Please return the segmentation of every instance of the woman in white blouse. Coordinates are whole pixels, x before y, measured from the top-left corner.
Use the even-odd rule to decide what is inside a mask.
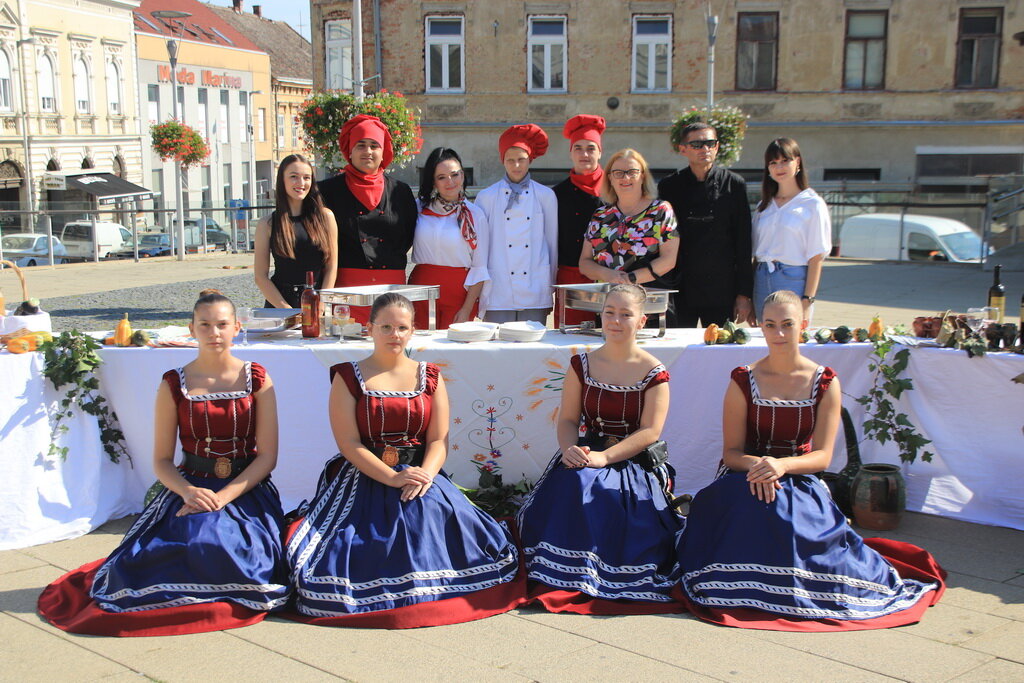
[[[776,290],[791,290],[801,295],[806,318],[810,318],[820,281],[823,259],[831,250],[831,223],[828,207],[818,194],[808,186],[807,174],[797,142],[789,138],[778,138],[771,142],[765,152],[765,173],[762,185],[762,197],[753,220],[753,241],[755,261],[754,292],[755,314],[760,322],[764,298]]]
[[[458,154],[453,149],[438,147],[428,156],[421,173],[421,183],[417,199],[418,211],[412,258],[416,265],[410,276],[409,284],[424,285],[441,285],[440,298],[436,301],[438,329],[445,329],[453,323],[472,320],[477,312],[477,304],[484,282],[488,280],[486,219],[480,209],[466,198],[464,186],[465,174]],[[416,320],[421,328],[427,327],[427,302],[415,302]]]

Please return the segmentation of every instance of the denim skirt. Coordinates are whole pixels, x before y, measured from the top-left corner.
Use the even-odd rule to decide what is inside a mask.
[[[798,266],[774,262],[774,270],[770,271],[768,262],[758,262],[754,274],[754,302],[757,319],[762,320],[763,305],[765,298],[770,294],[776,291],[785,290],[793,291],[798,296],[803,296],[808,267],[804,265]]]

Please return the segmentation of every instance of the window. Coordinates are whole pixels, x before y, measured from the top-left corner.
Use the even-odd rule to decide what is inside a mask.
[[[152,200],[154,209],[159,210],[163,205],[162,201],[163,193],[163,173],[162,168],[151,170],[151,188],[153,192]],[[157,222],[160,222],[161,216],[156,217]]]
[[[887,11],[850,11],[847,15],[843,88],[852,90],[875,89],[884,88],[886,52],[887,23],[888,15]]]
[[[223,199],[225,203],[232,198],[231,170],[231,166],[228,162],[222,165]]]
[[[180,85],[176,87],[179,120],[184,123],[186,119],[185,114],[185,87]]]
[[[282,112],[277,115],[277,145],[281,147],[285,147],[285,116]]]
[[[290,114],[289,118],[291,119],[291,142],[292,146],[297,147],[299,146],[300,131],[299,129],[300,125],[295,111],[293,110]]]
[[[831,169],[825,168],[823,174],[823,180],[828,181],[879,181],[881,174],[881,168],[843,168]]]
[[[738,18],[738,26],[736,64],[736,90],[776,90],[776,74],[778,35],[778,13],[739,13]]]
[[[637,16],[633,22],[632,90],[636,92],[668,92],[671,80],[671,21],[669,17],[649,17]]]
[[[249,141],[248,132],[248,93],[240,90],[238,99],[239,109],[238,108],[239,130],[239,141]]]
[[[5,51],[0,50],[0,110],[9,111],[13,109],[11,81],[11,70],[9,58]]]
[[[84,59],[78,56],[73,63],[73,76],[76,110],[77,114],[91,114],[91,99],[89,89],[89,71]]]
[[[202,200],[202,208],[208,208],[212,207],[211,172],[211,167],[208,165],[201,167],[201,178],[202,188],[201,192]]]
[[[197,92],[198,104],[198,129],[201,135],[208,141],[210,137],[209,124],[208,120],[209,116],[208,89],[204,88],[199,88]]]
[[[117,65],[113,62],[108,62],[106,66],[106,89],[108,101],[108,112],[112,115],[122,115],[121,100],[120,75]]]
[[[38,84],[40,96],[40,104],[42,112],[56,112],[55,82],[56,82],[53,63],[50,55],[42,55],[39,65],[39,80]]]
[[[326,76],[325,81],[328,89],[352,90],[352,42],[351,23],[350,19],[326,21],[325,26]]]
[[[565,77],[567,60],[566,21],[564,17],[529,17],[528,49],[528,90],[533,92],[554,91],[564,92],[566,90]]]
[[[250,192],[250,174],[251,170],[250,162],[246,161],[242,163],[242,171],[243,175],[242,180],[242,198],[249,203],[250,207],[252,204],[252,198]]]
[[[266,108],[259,108],[257,112],[257,138],[259,142],[265,142],[267,138],[266,133]]]
[[[1018,149],[1008,150],[976,151],[968,152],[955,150],[918,152],[917,157],[917,177],[963,177],[1017,174],[1024,172],[1024,154]]]
[[[221,142],[225,143],[230,141],[228,121],[229,91],[221,89],[220,94],[219,121],[218,124],[219,128],[217,137]]]
[[[427,17],[425,33],[426,39],[425,53],[426,57],[426,92],[464,92],[463,74],[464,70],[464,22],[462,17]]]
[[[940,245],[933,237],[921,233],[911,232],[907,238],[907,254],[909,259],[918,261],[945,260],[945,258],[940,258],[936,255],[944,253]]]
[[[989,88],[997,86],[1002,24],[1002,10],[998,8],[991,9],[967,9],[961,10],[957,51],[956,78],[956,86],[964,88]]]
[[[149,123],[160,123],[159,100],[159,85],[148,85],[148,107],[147,112]]]

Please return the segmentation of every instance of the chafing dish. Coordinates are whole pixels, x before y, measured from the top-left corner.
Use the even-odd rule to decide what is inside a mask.
[[[319,291],[322,303],[327,307],[336,304],[342,304],[350,306],[372,306],[375,300],[381,295],[392,292],[400,294],[411,301],[428,301],[428,330],[432,331],[436,330],[436,300],[440,294],[440,285],[399,285],[389,284],[323,289]]]
[[[301,309],[273,308],[253,308],[250,321],[243,324],[248,331],[264,334],[274,333],[290,329],[301,323]]]
[[[601,331],[589,325],[566,325],[565,320],[565,310],[576,310],[600,314],[602,310],[605,294],[612,285],[608,283],[585,283],[577,284],[555,285],[557,301],[556,306],[562,322],[559,329],[563,333],[571,333],[601,335]],[[641,332],[637,337],[652,336],[661,337],[665,335],[666,327],[665,315],[669,304],[669,296],[677,290],[646,288],[647,296],[643,309],[644,315],[657,316],[658,330],[657,335]]]

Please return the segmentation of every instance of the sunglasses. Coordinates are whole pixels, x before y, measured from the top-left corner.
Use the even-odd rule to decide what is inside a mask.
[[[695,140],[689,141],[684,144],[694,150],[700,150],[702,147],[710,149],[716,147],[720,142],[716,139],[707,139],[703,140]]]

